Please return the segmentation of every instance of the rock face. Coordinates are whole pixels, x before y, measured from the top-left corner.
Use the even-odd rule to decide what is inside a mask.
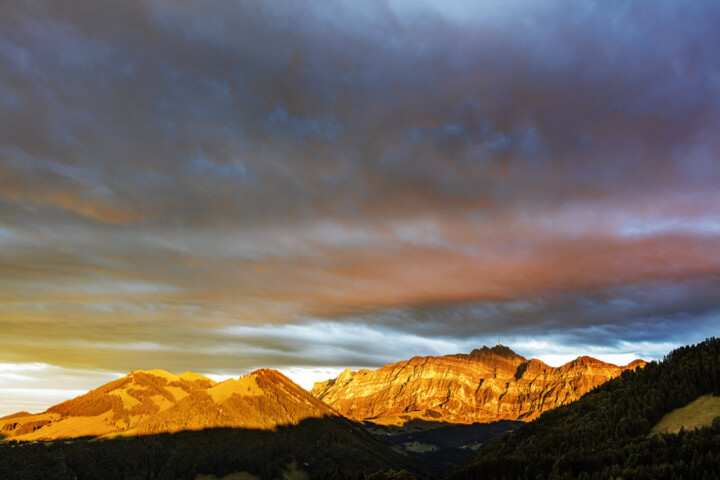
[[[558,368],[551,367],[536,359],[527,360],[506,347],[499,345],[492,348],[484,347],[470,353],[437,357],[418,357],[385,366],[377,370],[344,371],[335,379],[315,383],[311,393],[347,417],[357,420],[371,420],[377,423],[402,424],[415,418],[456,423],[490,422],[500,420],[514,420],[531,421],[545,411],[576,400],[591,389],[619,375],[625,370],[645,366],[645,361],[637,360],[626,366],[616,366],[588,357],[581,357]]]
[[[304,419],[312,417],[337,416],[336,412],[277,371],[262,369],[240,378],[218,383],[208,378],[189,372],[177,375],[160,370],[137,371],[78,397],[52,407],[43,413],[34,415],[23,412],[0,419],[0,435],[6,439],[39,440],[90,436],[139,435],[219,427],[271,429],[279,425],[297,424]]]

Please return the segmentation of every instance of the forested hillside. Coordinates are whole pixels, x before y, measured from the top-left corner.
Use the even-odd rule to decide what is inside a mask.
[[[692,431],[682,431],[678,434],[649,435],[651,429],[666,413],[685,405],[704,394],[720,395],[720,339],[710,338],[700,344],[678,348],[665,357],[664,361],[650,363],[643,369],[625,372],[618,378],[602,385],[572,404],[547,412],[535,421],[502,438],[484,450],[474,460],[450,476],[453,480],[476,479],[527,479],[562,478],[599,479],[619,478],[626,479],[714,479],[720,476],[720,418],[711,426]]]
[[[311,477],[322,476],[339,469],[370,474],[381,471],[414,469],[408,459],[398,454],[360,427],[340,417],[318,419],[309,418],[296,425],[280,427],[273,431],[265,430],[222,428],[102,440],[92,439],[59,440],[51,442],[15,442],[0,443],[0,480],[35,479],[79,480],[90,479],[144,479],[193,480],[197,474],[212,474],[219,478],[235,472],[246,472],[258,476],[263,480],[283,478],[283,471],[292,463]]]

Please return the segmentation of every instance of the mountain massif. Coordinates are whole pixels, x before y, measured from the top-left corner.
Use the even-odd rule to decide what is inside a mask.
[[[344,371],[335,379],[315,383],[311,393],[347,417],[360,421],[367,420],[383,424],[402,424],[414,419],[452,423],[491,422],[501,420],[531,421],[544,412],[576,400],[589,391],[628,370],[645,366],[645,361],[637,360],[625,366],[617,366],[589,357],[580,357],[560,367],[552,367],[536,359],[527,360],[507,347],[499,345],[492,348],[484,347],[470,353],[433,357],[416,357],[409,360],[387,365],[377,370]]]
[[[76,398],[51,407],[43,413],[33,415],[23,412],[0,419],[0,432],[6,439],[29,440],[47,440],[87,436],[142,435],[222,427],[264,429],[271,429],[279,425],[294,425],[305,419],[339,415],[328,406],[275,370],[262,369],[237,379],[230,379],[219,383],[200,375],[189,372],[177,375],[162,370],[136,371]]]

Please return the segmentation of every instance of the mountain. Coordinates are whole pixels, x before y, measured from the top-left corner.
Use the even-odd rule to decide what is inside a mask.
[[[386,424],[402,424],[415,419],[454,423],[491,422],[501,420],[532,421],[543,412],[574,401],[589,391],[628,370],[644,366],[645,361],[637,360],[625,366],[617,366],[589,357],[580,357],[558,368],[551,367],[536,359],[528,360],[516,354],[506,346],[498,345],[474,350],[469,354],[460,354],[437,357],[415,357],[409,360],[387,365],[377,370],[344,371],[335,379],[315,383],[311,393],[347,417],[357,420],[366,420]]]
[[[304,478],[327,475],[340,468],[350,471],[367,473],[415,470],[411,461],[359,425],[343,417],[277,371],[262,369],[240,378],[219,382],[188,372],[178,375],[159,370],[137,371],[35,415],[22,412],[0,419],[0,470],[1,479],[156,478],[161,479],[240,478],[247,479]]]
[[[710,338],[700,344],[679,348],[668,354],[662,362],[651,362],[642,369],[626,372],[589,393],[576,402],[551,411],[491,444],[461,469],[449,477],[454,480],[475,479],[548,479],[581,478],[586,480],[617,478],[650,479],[692,479],[717,478],[720,471],[720,415],[709,421],[704,418],[720,396],[720,339]],[[666,433],[668,419],[680,417],[682,428],[676,433]]]
[[[142,435],[220,427],[266,429],[271,429],[281,425],[294,425],[304,419],[337,416],[336,412],[277,371],[261,369],[238,379],[232,379],[219,383],[200,375],[189,372],[177,375],[162,370],[136,371],[76,398],[49,408],[46,412],[34,415],[23,412],[0,419],[0,433],[8,439],[27,440],[47,440],[87,436]]]

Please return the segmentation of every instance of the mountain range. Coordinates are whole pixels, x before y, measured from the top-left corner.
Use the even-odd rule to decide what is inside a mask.
[[[240,378],[218,382],[191,372],[176,375],[162,370],[136,371],[76,398],[54,406],[39,414],[19,413],[0,419],[0,432],[5,438],[23,440],[47,440],[88,436],[141,435],[221,427],[266,429],[295,424],[306,418],[321,418],[341,415],[357,421],[367,420],[384,425],[401,425],[415,419],[456,424],[485,423],[501,420],[531,421],[544,412],[576,400],[592,389],[630,369],[645,366],[645,361],[637,360],[625,366],[617,366],[589,357],[581,357],[560,367],[551,367],[536,359],[528,360],[502,345],[473,350],[470,354],[420,357],[388,365],[376,370],[343,371],[337,378],[316,383],[310,394],[276,370],[260,369]]]
[[[415,419],[449,423],[486,423],[501,420],[531,421],[544,412],[576,400],[589,391],[628,370],[645,366],[644,360],[636,360],[626,366],[617,366],[584,355],[559,367],[552,367],[536,359],[527,360],[504,345],[473,350],[470,354],[420,357],[387,365],[375,370],[344,371],[335,379],[315,383],[311,393],[348,418],[376,423],[401,425]]]
[[[583,356],[556,369],[536,359],[527,360],[503,345],[473,350],[470,354],[417,357],[373,370],[345,371],[334,379],[316,383],[310,393],[276,370],[260,369],[242,377],[219,382],[192,372],[175,374],[160,370],[137,371],[34,415],[23,411],[0,419],[0,435],[11,448],[16,444],[22,447],[0,461],[0,478],[39,478],[49,471],[58,478],[79,478],[89,471],[100,476],[109,469],[121,469],[132,478],[193,478],[198,473],[224,475],[241,472],[267,478],[283,478],[286,471],[301,471],[311,475],[324,475],[340,467],[352,472],[407,471],[417,478],[441,478],[497,438],[557,407],[574,402],[589,391],[628,370],[646,366],[641,359],[621,367]],[[111,439],[117,437],[129,439],[112,443],[112,452],[90,438]],[[36,449],[32,442],[60,440],[45,449]],[[42,468],[33,461],[44,457]],[[128,465],[124,459],[131,458],[135,463]],[[208,445],[202,452],[196,446]]]

